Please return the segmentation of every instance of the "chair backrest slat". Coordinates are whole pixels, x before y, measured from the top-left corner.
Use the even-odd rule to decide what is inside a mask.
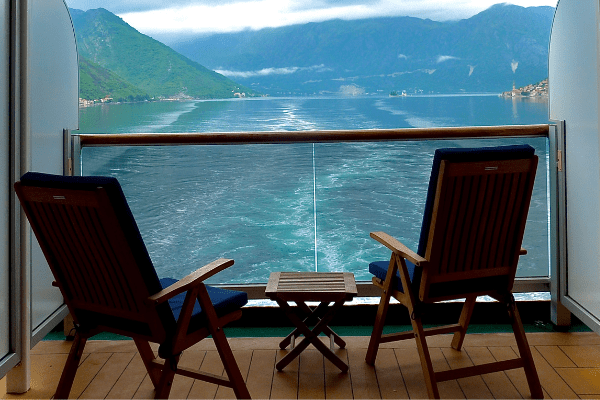
[[[95,225],[90,217],[90,213],[96,214],[95,210],[77,207],[73,207],[72,211],[73,215],[73,223],[80,236],[80,247],[85,248],[84,253],[89,256],[90,265],[97,278],[109,292],[104,294],[108,305],[124,309],[128,309],[125,300],[129,293],[124,291],[121,284],[123,277],[114,274],[110,265],[106,263],[105,252],[99,250],[98,246],[101,245],[102,240],[96,232]]]
[[[89,251],[98,255],[97,259],[105,276],[111,284],[107,286],[110,297],[116,299],[120,308],[134,312],[138,312],[139,308],[136,304],[134,297],[135,295],[128,284],[127,278],[123,272],[123,266],[119,265],[118,257],[114,253],[112,246],[110,244],[109,232],[106,232],[99,214],[96,210],[89,210],[85,221],[88,225],[91,239],[89,246]]]
[[[451,298],[470,290],[464,281],[476,280],[480,283],[471,289],[478,292],[503,286],[509,291],[512,287],[529,207],[538,158],[532,154],[528,156],[512,158],[503,156],[499,159],[464,161],[459,157],[455,160],[439,159],[439,173],[433,176],[436,180],[432,196],[431,216],[423,219],[430,222],[424,256],[430,261],[423,273],[420,297],[424,299],[432,298],[437,295]],[[457,281],[463,281],[456,291],[452,287]],[[435,289],[429,288],[430,284],[437,284]]]
[[[114,303],[106,292],[107,283],[101,275],[101,270],[90,256],[87,243],[82,236],[75,219],[72,214],[72,207],[52,205],[55,210],[57,228],[65,234],[63,238],[64,243],[71,251],[76,267],[81,270],[84,279],[83,283],[86,287],[92,302],[114,307]]]
[[[66,241],[60,237],[64,234],[62,230],[56,231],[53,227],[54,220],[53,211],[50,205],[44,203],[31,201],[30,208],[33,218],[38,221],[38,228],[42,236],[47,237],[48,245],[53,247],[57,258],[63,259],[63,268],[60,272],[58,277],[55,276],[58,282],[66,282],[66,289],[70,296],[76,296],[84,299],[88,291],[84,283],[82,286],[75,283],[84,281],[79,270],[75,266],[74,260],[69,256],[70,250],[64,246]]]

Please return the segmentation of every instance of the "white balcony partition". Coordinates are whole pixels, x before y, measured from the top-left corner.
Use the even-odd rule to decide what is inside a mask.
[[[63,0],[46,0],[30,2],[29,71],[30,109],[30,170],[58,174],[63,174],[63,129],[78,129],[78,57],[74,30],[68,9]],[[32,345],[44,335],[47,329],[57,324],[47,320],[64,304],[58,288],[50,286],[53,278],[42,252],[32,235],[32,298],[32,317],[31,326],[35,333]]]
[[[0,367],[11,352],[10,321],[11,294],[10,273],[10,223],[11,195],[9,174],[10,166],[9,95],[10,82],[9,67],[9,45],[10,41],[9,28],[9,4],[6,0],[0,4],[0,52],[1,57],[0,64],[0,164],[4,173],[0,174],[0,202],[1,206],[0,213],[0,333]]]
[[[570,311],[600,334],[600,226],[600,137],[599,102],[600,66],[599,53],[600,37],[599,26],[600,0],[560,0],[557,6],[551,34],[549,57],[550,119],[563,120],[565,129],[563,144],[566,150],[564,170],[566,185],[566,239],[566,265],[562,265],[560,300]]]

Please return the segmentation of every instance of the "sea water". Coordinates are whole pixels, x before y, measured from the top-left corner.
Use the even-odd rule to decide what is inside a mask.
[[[518,276],[548,276],[547,140],[543,138],[407,141],[359,143],[163,146],[87,148],[82,150],[82,174],[87,175],[109,175],[119,179],[159,276],[179,278],[219,257],[233,258],[236,264],[213,279],[223,283],[265,283],[271,271],[352,271],[358,280],[371,280],[367,270],[369,261],[389,259],[389,251],[369,237],[370,231],[386,231],[416,251],[433,154],[439,147],[471,147],[526,143],[534,146],[540,161],[523,245],[529,251],[519,262]],[[80,133],[291,131],[535,124],[548,122],[548,100],[508,99],[494,95],[391,96],[236,99],[232,100],[110,104],[80,109]]]

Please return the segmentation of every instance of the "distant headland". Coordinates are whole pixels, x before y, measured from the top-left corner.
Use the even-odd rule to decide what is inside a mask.
[[[504,92],[499,96],[504,97],[548,97],[548,78],[542,81],[535,84],[531,84],[524,87],[519,88],[515,88],[515,86],[513,83],[513,90]]]

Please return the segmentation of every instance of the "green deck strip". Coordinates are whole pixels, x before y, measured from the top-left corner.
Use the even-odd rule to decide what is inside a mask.
[[[226,336],[231,338],[250,337],[286,337],[293,329],[289,327],[230,327],[225,329]],[[342,337],[347,336],[370,336],[373,326],[332,326],[333,330]],[[482,325],[474,324],[469,326],[468,333],[497,333],[512,332],[510,325],[494,324],[488,324]],[[524,324],[524,328],[527,333],[538,332],[554,332],[555,330],[551,323],[538,323],[534,324]],[[109,333],[100,333],[89,340],[130,340],[126,337]],[[403,325],[399,326],[386,326],[383,333],[390,333],[410,330],[412,328],[408,325]],[[582,324],[573,324],[566,332],[591,332],[591,329]],[[66,340],[62,331],[56,331],[48,334],[43,340]]]

